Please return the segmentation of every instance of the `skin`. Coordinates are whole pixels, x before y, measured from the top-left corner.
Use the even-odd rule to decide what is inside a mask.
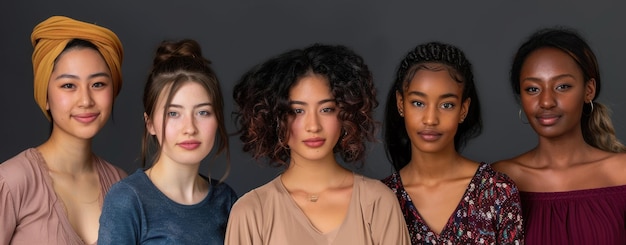
[[[160,94],[152,119],[145,114],[147,128],[149,133],[156,136],[162,149],[159,159],[146,173],[158,189],[175,202],[188,205],[197,204],[205,198],[209,191],[208,182],[197,173],[202,160],[208,155],[213,148],[218,124],[212,106],[212,100],[205,89],[197,82],[190,81],[183,84],[173,97],[169,107],[165,109],[165,100],[170,88],[166,87]],[[164,112],[166,112],[166,127],[162,124]]]
[[[352,173],[340,166],[336,160],[333,150],[341,135],[341,122],[337,117],[339,109],[336,104],[331,92],[326,78],[319,75],[309,74],[298,81],[291,89],[289,97],[293,112],[289,119],[290,128],[288,142],[291,152],[291,161],[287,169],[281,176],[282,183],[290,193],[293,199],[313,225],[323,234],[339,227],[345,218],[351,198],[353,187],[354,178]],[[310,202],[310,194],[315,194],[320,197],[317,202]]]
[[[555,48],[541,48],[531,53],[525,60],[520,74],[521,98],[522,107],[538,137],[538,145],[533,149],[514,158],[497,162],[492,166],[497,170],[505,173],[515,181],[521,191],[536,192],[556,192],[599,188],[613,186],[626,185],[626,169],[622,166],[626,159],[626,154],[610,153],[595,148],[585,142],[583,138],[580,120],[583,112],[583,104],[592,100],[595,96],[595,82],[594,78],[585,81],[581,70],[576,63],[567,53]]]
[[[447,68],[439,71],[419,70],[405,88],[404,94],[396,93],[398,108],[404,118],[408,134],[412,144],[411,155],[411,161],[403,168],[399,172],[403,185],[411,198],[421,217],[433,232],[439,235],[457,207],[479,165],[478,163],[465,158],[456,151],[454,145],[454,136],[457,131],[458,125],[466,116],[470,103],[470,99],[462,100],[463,85],[453,80]],[[438,64],[429,64],[434,67],[443,67]]]
[[[56,195],[62,201],[69,220],[74,230],[86,243],[96,242],[99,225],[101,188],[98,174],[92,163],[93,155],[91,148],[91,140],[106,123],[111,112],[113,101],[113,91],[111,75],[106,63],[97,51],[87,48],[74,48],[66,51],[59,56],[49,80],[47,108],[52,116],[52,132],[50,138],[43,144],[37,147],[46,162]]]

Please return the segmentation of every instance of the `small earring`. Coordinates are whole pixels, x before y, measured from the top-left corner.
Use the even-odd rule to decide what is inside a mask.
[[[521,107],[518,112],[518,117],[523,124],[529,124],[529,123],[528,121],[524,122],[522,118],[522,112]]]
[[[398,111],[400,116],[403,117],[404,117],[403,111],[401,110]]]
[[[594,104],[592,100],[590,100],[590,103],[589,101],[591,108],[591,110],[589,114],[592,114],[594,109]]]

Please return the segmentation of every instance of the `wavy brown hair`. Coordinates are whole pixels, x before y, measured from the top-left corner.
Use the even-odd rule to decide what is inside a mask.
[[[375,141],[375,135],[376,123],[373,117],[373,111],[378,105],[371,72],[361,57],[345,46],[315,44],[303,49],[296,49],[288,51],[272,58],[256,66],[242,76],[234,88],[233,95],[237,107],[234,113],[240,138],[243,143],[243,151],[251,153],[255,160],[265,159],[273,166],[287,166],[290,156],[290,151],[286,143],[289,136],[289,129],[288,117],[291,110],[289,102],[289,91],[301,78],[312,74],[321,75],[327,79],[332,94],[339,109],[338,118],[342,124],[343,133],[333,150],[339,154],[345,162],[363,164],[367,141]]]

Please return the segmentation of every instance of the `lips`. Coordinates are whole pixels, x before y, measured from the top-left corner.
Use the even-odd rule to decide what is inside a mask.
[[[321,138],[311,138],[303,141],[304,144],[309,147],[314,148],[320,147],[325,143],[325,139]]]
[[[79,114],[76,114],[72,116],[73,118],[82,123],[90,123],[96,120],[96,119],[99,115],[99,113],[83,113]]]
[[[536,119],[540,125],[545,126],[551,126],[557,123],[558,119],[560,119],[560,117],[559,115],[551,114],[544,114],[536,116]]]
[[[193,150],[199,147],[201,143],[199,141],[191,140],[187,140],[189,141],[184,141],[177,144],[179,146],[187,150]]]
[[[433,131],[427,130],[429,131],[424,131],[418,132],[418,134],[424,141],[431,142],[435,141],[441,138],[442,134],[435,131]]]

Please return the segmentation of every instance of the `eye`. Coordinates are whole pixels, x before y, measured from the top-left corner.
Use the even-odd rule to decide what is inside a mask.
[[[207,117],[212,115],[211,111],[203,110],[201,111],[200,112],[199,110],[198,115],[202,116]]]
[[[107,84],[103,82],[97,82],[93,84],[92,87],[97,88],[105,87]]]
[[[423,107],[424,105],[425,104],[419,101],[412,101],[411,104],[412,105],[416,107]]]
[[[331,113],[335,111],[335,108],[329,107],[327,108],[325,108],[321,109],[321,112],[326,113]]]
[[[65,83],[67,84],[63,84],[62,83],[61,88],[67,89],[70,89],[75,88],[75,85],[70,83]]]
[[[179,115],[178,112],[172,111],[168,112],[167,111],[167,116],[170,117],[177,117]]]
[[[299,108],[296,108],[291,111],[295,114],[300,114],[304,113],[304,110]]]
[[[562,91],[567,90],[572,87],[573,86],[571,86],[567,84],[561,84],[563,85],[558,85],[556,88],[557,91]]]
[[[539,92],[539,88],[533,87],[529,87],[527,88],[526,88],[523,90],[527,92],[525,93],[531,94],[535,94]]]
[[[449,102],[446,102],[441,104],[441,108],[446,109],[450,109],[454,108],[455,105],[454,104]]]

